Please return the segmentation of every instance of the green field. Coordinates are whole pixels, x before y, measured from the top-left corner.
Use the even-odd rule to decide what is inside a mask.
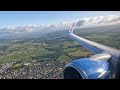
[[[24,68],[23,63],[29,63],[36,60],[38,62],[47,62],[45,65],[49,63],[55,61],[57,64],[57,62],[61,62],[63,64],[61,64],[62,66],[57,65],[53,67],[58,67],[56,68],[62,67],[62,70],[66,64],[74,60],[82,58],[88,57],[93,54],[86,49],[81,46],[76,42],[69,38],[67,34],[69,32],[66,30],[64,31],[58,31],[47,35],[42,38],[40,38],[34,39],[36,38],[30,39],[17,40],[5,41],[1,41],[0,44],[0,51],[2,51],[6,53],[2,55],[0,55],[0,66],[3,64],[15,61],[19,61],[19,62],[15,64],[10,68],[15,69]],[[85,38],[105,45],[110,46],[114,48],[120,49],[120,32],[119,28],[115,29],[114,28],[109,30],[108,30],[110,27],[106,29],[105,28],[107,27],[102,27],[101,26],[102,30],[98,28],[90,28],[89,30],[87,29],[76,30],[75,33],[76,34]],[[56,38],[53,37],[58,37]]]

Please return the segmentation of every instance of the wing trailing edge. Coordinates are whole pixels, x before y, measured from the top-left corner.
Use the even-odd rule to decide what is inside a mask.
[[[95,54],[104,53],[102,52],[108,53],[114,57],[116,59],[118,59],[120,55],[120,50],[115,49],[101,44],[91,41],[76,35],[73,33],[75,23],[74,22],[71,28],[70,27],[69,34],[70,38],[71,38],[87,49],[92,52],[97,53]]]

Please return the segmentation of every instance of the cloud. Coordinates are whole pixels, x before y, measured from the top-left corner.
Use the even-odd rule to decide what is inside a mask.
[[[58,24],[53,24],[44,26],[42,25],[30,25],[16,26],[17,25],[9,26],[6,30],[6,31],[10,31],[11,30],[13,32],[26,32],[39,31],[50,30],[48,31],[55,30],[59,30],[64,29],[62,30],[69,29],[71,27],[72,23],[73,22],[61,22]],[[112,11],[109,11],[104,13],[112,13],[111,16],[110,14],[106,16],[102,16],[94,17],[85,18],[81,19],[76,22],[76,26],[81,26],[79,27],[84,26],[89,26],[104,25],[118,23],[120,23],[120,16],[116,14],[117,15],[113,14],[114,13],[120,13],[120,11],[118,12],[114,11],[116,12]]]
[[[120,23],[120,16],[118,15],[106,15],[108,16],[104,16],[92,17],[86,18],[79,20],[76,24],[76,26],[85,27],[99,26],[104,25],[102,26],[109,25]]]

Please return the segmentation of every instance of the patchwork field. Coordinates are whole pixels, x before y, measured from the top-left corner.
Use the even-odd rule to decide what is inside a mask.
[[[32,78],[36,79],[40,78],[41,79],[59,79],[63,78],[63,70],[65,65],[73,60],[83,58],[93,54],[86,49],[81,46],[76,42],[70,39],[67,34],[68,31],[66,30],[64,31],[59,31],[52,33],[48,34],[41,38],[26,39],[18,40],[7,40],[9,41],[4,40],[0,40],[0,78],[19,79],[32,79]],[[75,30],[75,34],[76,34],[90,40],[106,45],[110,46],[114,48],[120,49],[120,31],[120,26],[112,26],[110,27],[104,27],[92,28],[88,28],[77,30]],[[118,27],[119,27],[119,28],[115,28]]]

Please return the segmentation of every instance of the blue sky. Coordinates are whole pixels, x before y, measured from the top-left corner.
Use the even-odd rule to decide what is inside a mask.
[[[76,21],[82,18],[89,17],[101,16],[108,15],[114,15],[118,14],[119,16],[120,12],[118,11],[108,11],[110,12],[106,11],[0,11],[0,28],[7,27],[13,25],[17,25],[21,26],[19,25],[32,24],[40,24],[45,25],[54,24],[62,22],[70,22],[68,21],[72,22]]]

